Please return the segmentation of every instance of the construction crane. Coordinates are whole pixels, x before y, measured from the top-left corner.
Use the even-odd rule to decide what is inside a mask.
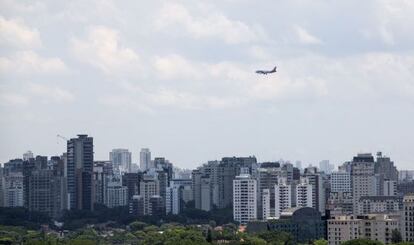
[[[57,144],[59,144],[59,139],[63,139],[63,140],[67,141],[69,140],[65,137],[59,134],[56,135],[57,139]]]

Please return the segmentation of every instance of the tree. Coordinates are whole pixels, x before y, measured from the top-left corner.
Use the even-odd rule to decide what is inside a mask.
[[[374,241],[366,239],[357,239],[353,240],[347,241],[343,243],[341,244],[343,245],[382,245],[382,243],[378,241]]]
[[[313,244],[316,245],[328,245],[328,241],[327,241],[323,239],[321,239],[314,241]]]
[[[398,243],[402,242],[402,237],[400,231],[396,229],[395,228],[392,232],[392,237],[391,239],[392,243]]]
[[[131,230],[131,231],[135,232],[136,231],[143,230],[147,225],[146,223],[138,221],[135,221],[131,223],[130,222],[129,226]]]
[[[258,237],[263,239],[267,242],[271,244],[294,244],[294,240],[292,235],[290,233],[279,231],[268,231],[264,232],[257,234]]]

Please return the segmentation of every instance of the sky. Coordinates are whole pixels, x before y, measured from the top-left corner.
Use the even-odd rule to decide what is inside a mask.
[[[392,159],[400,169],[414,169],[414,0],[354,0],[340,1],[318,0],[275,0],[145,1],[118,0],[28,1],[0,0],[0,163],[19,157],[28,150],[40,155],[58,155],[66,150],[66,143],[57,134],[70,138],[85,133],[94,137],[95,160],[106,160],[112,148],[128,148],[132,153],[133,162],[138,162],[140,148],[149,147],[153,156],[164,156],[179,167],[193,168],[205,162],[227,156],[256,156],[260,162],[282,159],[316,165],[326,158],[336,165],[352,159],[357,153],[381,151]],[[259,69],[272,69],[276,64],[279,72],[267,76],[254,73]]]

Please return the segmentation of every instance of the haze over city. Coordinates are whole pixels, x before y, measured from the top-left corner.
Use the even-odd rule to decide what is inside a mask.
[[[0,163],[19,157],[28,150],[40,155],[58,155],[66,151],[66,142],[56,137],[58,133],[70,139],[83,132],[94,137],[95,160],[105,160],[113,148],[128,148],[132,153],[133,162],[139,163],[139,149],[149,147],[154,156],[164,156],[177,166],[193,169],[205,162],[227,156],[256,156],[260,162],[283,159],[292,161],[301,160],[305,167],[310,163],[317,166],[320,160],[327,159],[336,166],[350,160],[356,153],[381,151],[392,159],[399,169],[411,169],[414,162],[414,64],[413,1],[264,1],[256,2],[243,0],[209,1],[17,1],[1,0],[0,7]],[[254,73],[259,69],[272,69],[277,64],[277,73],[265,76]]]

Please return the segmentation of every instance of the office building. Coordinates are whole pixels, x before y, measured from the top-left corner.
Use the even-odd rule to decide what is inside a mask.
[[[70,209],[93,210],[94,199],[95,197],[93,190],[93,165],[94,161],[93,138],[83,134],[79,134],[77,138],[70,139],[67,143],[67,187],[69,198]]]
[[[109,159],[112,163],[113,169],[120,175],[124,173],[130,173],[131,171],[131,151],[130,153],[128,149],[113,149],[109,154]]]
[[[147,148],[142,148],[140,152],[140,167],[141,171],[144,171],[149,169],[154,166],[151,166],[151,153],[149,149]]]

